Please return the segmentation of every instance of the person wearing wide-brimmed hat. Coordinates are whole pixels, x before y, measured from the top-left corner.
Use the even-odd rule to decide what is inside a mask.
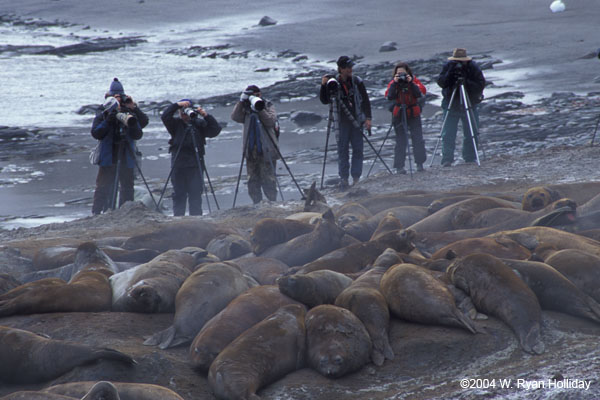
[[[464,87],[471,104],[474,118],[473,128],[476,141],[478,136],[479,119],[477,105],[482,101],[485,84],[485,79],[480,67],[467,54],[466,48],[455,48],[452,55],[444,66],[438,78],[437,83],[442,89],[443,98],[442,105],[444,113],[448,113],[442,135],[442,165],[446,167],[451,166],[454,159],[455,142],[459,120],[461,121],[464,135],[462,150],[462,156],[465,162],[471,163],[476,161],[476,155],[466,115],[465,108],[461,103],[460,93],[456,93],[453,104],[449,104],[454,90],[460,78],[464,78]]]

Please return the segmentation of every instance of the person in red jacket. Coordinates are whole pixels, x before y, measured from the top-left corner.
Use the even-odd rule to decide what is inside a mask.
[[[403,104],[406,108],[407,126],[410,131],[415,162],[417,166],[417,171],[423,171],[423,165],[426,160],[426,154],[422,131],[421,117],[420,116],[425,97],[426,89],[416,76],[414,76],[408,64],[401,62],[395,65],[393,77],[389,84],[385,94],[388,100],[394,101],[392,110],[393,116],[392,124],[393,123],[396,135],[396,141],[394,161],[394,166],[398,174],[406,174],[405,165],[407,138],[403,122]]]

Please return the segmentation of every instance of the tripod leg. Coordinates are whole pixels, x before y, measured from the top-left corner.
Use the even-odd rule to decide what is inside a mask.
[[[409,170],[411,179],[413,179],[413,171],[412,166],[411,149],[410,144],[408,127],[407,118],[406,105],[402,103],[402,110],[403,114],[402,117],[402,121],[405,137],[405,144],[408,157],[409,165]]]
[[[377,151],[362,129],[361,127],[361,130],[360,130],[363,137],[367,142],[371,148],[374,152],[376,156],[383,164],[390,174],[391,175],[393,175],[393,173],[387,164],[377,152]]]
[[[473,128],[473,121],[471,120],[470,109],[470,103],[465,91],[464,84],[460,84],[461,94],[461,101],[463,105],[468,123],[468,127],[470,134],[473,146],[474,152],[475,150],[476,161],[479,167],[481,165],[480,162],[477,145],[475,135]]]
[[[594,143],[594,142],[596,135],[600,122],[600,116],[599,114],[595,128],[590,145],[590,147],[593,147]]]
[[[237,180],[235,192],[233,201],[232,208],[235,208],[236,201],[239,188],[240,181],[245,158],[246,158],[246,152],[248,148],[249,136],[251,135],[247,134],[246,141],[244,142],[243,149],[242,158],[240,163],[240,167]]]
[[[161,194],[157,203],[156,207],[156,211],[160,212],[160,205],[165,193],[168,183],[172,176],[176,163],[178,157],[182,148],[182,147],[184,140],[182,140],[178,147],[177,151],[176,151],[174,159],[172,161],[172,166],[170,170],[167,178],[163,187],[161,191]]]
[[[212,213],[208,194],[204,180],[205,179],[202,179],[204,173],[203,164],[200,157],[196,138],[194,134],[192,132],[192,142],[194,147],[194,151],[197,167],[200,173],[200,175],[202,182],[202,188],[206,197],[207,204],[209,211],[209,213]]]
[[[285,201],[283,195],[279,181],[277,178],[275,166],[271,157],[269,157],[269,163],[270,163],[277,186],[278,189],[280,193],[281,199],[283,201]]]
[[[324,156],[322,170],[322,174],[321,178],[320,189],[323,189],[323,186],[325,170],[327,156],[329,139],[330,135],[333,115],[333,103],[330,103],[330,108],[329,112],[327,129]]]
[[[449,104],[448,109],[444,111],[444,115],[442,125],[440,130],[440,134],[437,141],[432,157],[430,164],[430,168],[432,166],[440,143],[443,137],[450,109],[453,103],[455,97],[458,90],[458,86],[456,87],[455,87],[452,93]]]
[[[381,145],[379,149],[378,154],[381,154],[382,148],[383,150],[384,145],[387,140],[390,133],[393,128],[393,115],[392,117],[392,121],[388,130]],[[377,160],[377,156],[373,161],[367,175],[368,178]]]
[[[211,192],[217,208],[217,210],[221,210],[220,209],[216,196],[216,195],[211,182],[204,160],[203,156],[202,158],[200,158],[202,166],[204,173],[206,176]]]
[[[117,163],[115,172],[115,176],[113,185],[113,189],[110,208],[115,211],[116,207],[119,182],[121,165],[121,161],[123,154],[124,141],[122,138],[119,145],[117,155]]]
[[[135,165],[137,169],[152,200],[156,208],[157,209],[158,209],[158,205],[146,180],[138,163],[134,153],[130,146],[127,145],[126,147],[130,155],[134,161]]]

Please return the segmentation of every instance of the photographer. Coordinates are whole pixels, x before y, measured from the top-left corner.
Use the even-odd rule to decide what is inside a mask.
[[[338,172],[341,179],[341,188],[347,188],[349,175],[353,177],[353,184],[357,183],[362,175],[363,153],[364,144],[362,134],[363,125],[369,132],[371,128],[371,110],[369,98],[363,81],[357,76],[353,76],[354,61],[346,56],[340,56],[337,61],[339,75],[337,79],[339,85],[336,95],[361,127],[355,127],[351,119],[343,112],[339,111],[339,131],[337,137],[338,167]],[[323,104],[330,104],[333,93],[328,92],[327,83],[333,76],[325,75],[322,79],[320,91],[320,99]],[[352,146],[352,155],[351,168],[349,162],[349,145]]]
[[[443,98],[442,105],[444,115],[448,114],[442,134],[442,158],[441,162],[444,167],[450,167],[454,159],[455,142],[459,120],[462,121],[463,135],[462,157],[466,163],[476,162],[476,156],[466,115],[466,105],[462,105],[460,93],[456,93],[453,104],[449,104],[453,91],[460,82],[464,83],[465,90],[470,101],[475,119],[473,128],[476,142],[478,138],[479,119],[477,105],[482,101],[485,84],[485,78],[479,66],[467,54],[466,49],[456,48],[449,60],[444,66],[438,78],[437,83],[442,89]]]
[[[196,160],[196,150],[201,161],[204,157],[206,140],[207,137],[215,137],[220,133],[221,128],[215,118],[200,107],[193,110],[191,100],[184,99],[172,104],[161,114],[162,122],[171,136],[169,143],[170,147],[172,175],[171,179],[173,187],[173,210],[174,216],[184,216],[189,198],[189,215],[202,215],[202,197],[204,185],[204,179],[203,162]],[[194,150],[194,140],[197,146]]]
[[[392,80],[388,85],[385,95],[388,100],[394,101],[392,110],[393,116],[392,122],[396,133],[396,140],[394,160],[394,166],[398,174],[406,174],[405,165],[407,138],[408,133],[404,131],[403,114],[403,106],[406,110],[406,123],[407,127],[410,131],[414,156],[417,167],[417,171],[423,171],[423,164],[426,159],[426,154],[422,131],[421,117],[420,116],[423,102],[424,104],[426,90],[424,86],[413,74],[408,64],[401,62],[395,66]]]
[[[112,190],[117,178],[120,185],[119,198],[119,207],[126,201],[133,200],[134,166],[135,141],[141,139],[143,134],[142,130],[148,123],[148,117],[137,106],[133,99],[125,94],[122,84],[115,77],[105,97],[105,102],[97,111],[91,129],[91,134],[95,139],[100,140],[99,170],[97,176],[92,208],[92,213],[96,215],[110,208],[112,200]],[[126,126],[117,120],[117,113],[125,113],[135,117],[136,121],[132,126]],[[120,157],[121,165],[118,178],[117,175],[117,163]],[[121,154],[118,149],[122,149]]]
[[[235,106],[230,117],[234,121],[243,124],[243,144],[245,153],[248,178],[248,193],[254,204],[262,200],[261,188],[267,198],[271,201],[275,201],[277,193],[275,170],[276,161],[278,157],[278,147],[279,130],[276,111],[272,103],[262,98],[260,88],[255,85],[249,85],[242,93],[239,101]]]

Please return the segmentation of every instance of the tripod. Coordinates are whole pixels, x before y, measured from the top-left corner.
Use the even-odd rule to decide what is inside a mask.
[[[200,156],[195,135],[192,132],[192,140],[195,156],[197,167],[201,174],[206,174],[207,180],[217,208],[219,211],[220,208],[204,161],[204,157]],[[155,210],[159,211],[160,204],[164,196],[168,183],[171,178],[175,168],[177,160],[179,156],[189,130],[186,130],[183,138],[180,142],[174,157],[170,171],[163,187],[161,193],[158,203]],[[203,190],[206,197],[207,205],[210,213],[212,212],[208,194],[204,180],[202,180]]]
[[[300,193],[301,195],[301,199],[304,200],[305,198],[304,194],[292,173],[290,169],[278,147],[274,140],[268,132],[264,125],[256,112],[256,118],[258,118],[262,128],[263,136],[267,136],[276,152],[278,156],[282,161],[290,176]],[[238,175],[234,197],[233,201],[232,208],[235,208],[236,201],[243,168],[244,161],[246,158],[246,153],[248,148],[248,144],[250,136],[248,133],[243,148],[243,152]],[[273,161],[269,157],[269,161],[271,164],[280,193],[282,199],[283,201],[283,196],[279,182],[277,179]]]
[[[117,154],[117,164],[116,168],[110,207],[112,210],[116,210],[117,197],[120,173],[124,149],[125,148],[127,149],[130,155],[133,160],[138,171],[152,200],[158,210],[158,204],[155,199],[143,174],[133,151],[129,145],[128,146],[129,142],[125,135],[122,134]]]
[[[394,127],[393,120],[393,113],[392,115],[392,121],[390,124],[390,126],[382,142],[378,151],[378,154],[381,154],[381,152],[388,138],[391,131]],[[377,160],[377,158],[375,158],[372,163],[367,175],[368,178]]]
[[[334,128],[339,132],[339,112],[335,112],[339,107],[344,113],[353,126],[358,129],[365,140],[374,152],[376,157],[381,161],[391,175],[393,175],[393,173],[373,145],[364,132],[363,127],[356,119],[351,112],[339,97],[339,94],[335,96],[331,96],[329,120],[326,139],[326,147],[321,180],[321,190],[323,187],[323,183],[327,151],[328,143],[332,122],[332,115],[334,123],[338,126]]]
[[[457,82],[452,93],[448,107],[445,111],[440,134],[435,147],[430,164],[430,168],[433,165],[434,159],[441,140],[442,140],[450,111],[457,93],[459,93],[461,107],[466,117],[471,139],[475,153],[477,165],[481,166],[478,150],[476,135],[473,126],[473,122],[472,115],[473,111],[471,103],[465,89],[464,78],[460,77]],[[485,158],[485,151],[484,156]]]
[[[600,115],[599,115],[597,120],[596,125],[592,138],[590,145],[590,147],[593,147],[594,143],[594,142],[598,128],[598,127],[600,123]]]

